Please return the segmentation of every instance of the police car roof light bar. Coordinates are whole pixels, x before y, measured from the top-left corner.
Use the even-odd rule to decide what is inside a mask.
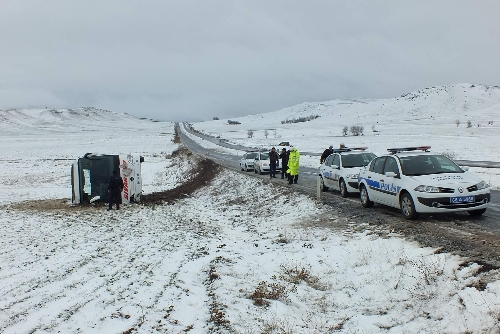
[[[354,148],[349,148],[352,150],[363,151],[367,150],[367,147],[358,147]]]
[[[419,150],[420,151],[429,152],[431,146],[421,146],[417,147],[413,147],[397,148],[391,148],[386,150],[392,154],[398,153],[400,152],[415,151]]]
[[[340,148],[338,149],[333,149],[333,152],[336,153],[348,152],[352,150],[349,148]]]

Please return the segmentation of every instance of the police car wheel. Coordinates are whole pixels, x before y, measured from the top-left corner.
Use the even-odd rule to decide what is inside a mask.
[[[259,175],[262,175],[262,171],[259,167]]]
[[[245,163],[244,171],[245,169],[245,172],[248,172],[248,167]]]
[[[241,171],[244,171],[245,170],[240,164]]]
[[[321,191],[325,192],[328,191],[328,187],[326,186],[325,185],[323,177],[320,177],[320,187]]]
[[[466,211],[472,216],[479,216],[485,213],[486,209],[484,207],[483,209],[473,210]]]
[[[364,185],[360,185],[360,195],[361,203],[364,208],[368,208],[372,206],[373,206],[374,203],[369,199],[369,196],[366,188]]]
[[[255,165],[254,168],[254,174],[257,174],[257,171]]]
[[[412,220],[417,218],[418,217],[418,213],[416,212],[413,200],[410,194],[409,193],[405,193],[401,196],[400,203],[401,211],[405,219],[407,219]]]
[[[348,197],[349,196],[349,192],[347,190],[345,182],[342,178],[339,183],[339,187],[341,196],[344,198]]]

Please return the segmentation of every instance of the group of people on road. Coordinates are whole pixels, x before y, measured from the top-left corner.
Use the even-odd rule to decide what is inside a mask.
[[[280,151],[279,155],[274,146],[269,153],[270,165],[270,178],[276,178],[276,170],[279,159],[281,159],[281,179],[286,179],[290,185],[297,184],[299,171],[299,166],[300,154],[295,147],[291,147],[291,149],[287,151],[286,148],[282,148],[281,153]]]

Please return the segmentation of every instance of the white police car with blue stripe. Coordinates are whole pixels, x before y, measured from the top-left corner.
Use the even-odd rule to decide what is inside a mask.
[[[429,152],[430,146],[387,149],[390,154],[376,158],[359,174],[359,184],[361,203],[365,208],[372,206],[374,202],[401,209],[403,216],[407,219],[414,219],[418,217],[418,213],[440,213],[465,211],[474,216],[483,214],[489,205],[490,199],[490,190],[484,180],[468,172],[468,167],[460,167],[444,155]]]
[[[352,148],[334,149],[332,154],[327,157],[320,167],[319,173],[320,179],[320,186],[322,191],[326,191],[330,188],[339,190],[342,197],[347,197],[351,193],[358,193],[358,177],[361,169],[362,169],[372,160],[377,156],[373,153],[367,152],[365,147],[361,147],[359,148]]]

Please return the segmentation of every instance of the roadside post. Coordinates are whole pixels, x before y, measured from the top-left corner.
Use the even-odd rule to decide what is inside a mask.
[[[321,190],[320,185],[321,179],[320,181],[320,177],[318,174],[317,181],[317,199],[320,200],[321,198]]]

